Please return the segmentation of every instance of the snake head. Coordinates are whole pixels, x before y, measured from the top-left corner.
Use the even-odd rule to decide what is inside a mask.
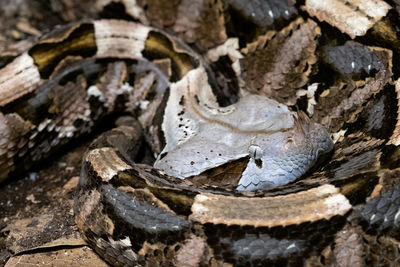
[[[327,129],[322,125],[311,120],[304,113],[299,113],[295,120],[294,127],[287,131],[275,133],[268,136],[257,136],[252,142],[249,147],[249,162],[238,184],[237,190],[267,190],[290,183],[296,180],[306,173],[309,169],[315,165],[317,161],[330,153],[333,149],[334,144]]]
[[[276,101],[265,96],[245,94],[234,104],[227,107],[220,107],[208,83],[206,71],[202,67],[189,72],[183,79],[171,85],[169,98],[166,105],[162,127],[166,141],[166,145],[154,164],[154,167],[177,179],[186,179],[233,161],[249,157],[249,161],[241,176],[237,190],[249,190],[268,189],[289,183],[299,178],[313,166],[321,155],[328,153],[333,147],[333,143],[327,130],[322,126],[311,120],[302,112],[297,113],[290,111],[288,107]]]

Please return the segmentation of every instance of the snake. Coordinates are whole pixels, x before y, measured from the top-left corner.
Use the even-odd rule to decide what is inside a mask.
[[[391,82],[392,74],[389,49],[367,46],[350,42],[338,47],[343,51],[363,50],[376,63],[374,76],[353,87],[353,91],[341,102],[336,101],[335,88],[345,90],[343,83],[319,92],[319,102],[311,119],[302,110],[294,111],[276,100],[261,94],[250,93],[242,88],[235,93],[227,92],[211,66],[213,60],[198,53],[179,39],[162,30],[128,20],[104,19],[78,23],[55,29],[28,50],[10,59],[0,71],[0,157],[1,180],[27,170],[81,135],[89,135],[108,121],[114,120],[116,127],[101,134],[92,142],[83,158],[79,184],[75,198],[75,221],[83,237],[94,250],[113,266],[228,266],[303,265],[310,264],[347,266],[398,263],[399,244],[400,190],[397,184],[398,126],[397,119],[399,82]],[[229,72],[234,74],[233,80],[241,80],[240,55],[235,57],[221,49],[214,49],[219,58],[230,56]],[[330,52],[338,48],[334,46],[325,49],[328,65]],[[333,132],[341,136],[332,139]]]

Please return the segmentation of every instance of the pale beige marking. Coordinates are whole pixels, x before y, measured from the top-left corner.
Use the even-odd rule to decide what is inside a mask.
[[[392,135],[388,144],[392,144],[396,146],[398,146],[400,143],[400,108],[398,108],[397,112],[397,116],[396,125]],[[400,77],[395,83],[396,99],[399,104],[400,102]]]
[[[309,14],[316,17],[321,21],[325,21],[336,27],[341,31],[348,34],[352,38],[365,35],[368,30],[369,29],[386,14],[391,7],[385,1],[379,0],[351,0],[347,1],[341,0],[307,0],[305,6],[306,9]]]
[[[39,84],[40,80],[40,75],[39,71],[35,65],[32,57],[27,54],[29,53],[24,53],[16,58],[10,63],[0,70],[0,107],[4,106],[9,103],[35,90]]]
[[[143,25],[132,22],[117,20],[99,20],[94,22],[96,43],[97,47],[97,52],[96,56],[100,58],[109,57],[138,59],[143,58],[142,53],[141,53],[145,47],[145,42],[147,38],[150,28]]]
[[[232,225],[248,225],[258,227],[265,227],[284,226],[297,224],[324,219],[328,220],[335,215],[343,215],[351,209],[352,207],[347,198],[339,192],[339,189],[332,185],[327,184],[308,190],[297,193],[272,197],[251,197],[253,198],[228,196],[205,193],[197,195],[191,209],[192,213],[189,219],[203,223],[223,224]]]
[[[93,149],[89,152],[86,157],[86,161],[90,162],[91,166],[92,166],[94,171],[101,177],[104,182],[107,182],[117,175],[119,171],[123,171],[131,168],[131,166],[127,164],[119,157],[114,149],[110,147],[104,147],[102,148]]]

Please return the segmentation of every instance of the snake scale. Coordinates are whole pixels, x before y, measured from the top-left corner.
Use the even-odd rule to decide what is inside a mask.
[[[286,6],[275,1],[265,1],[270,9],[261,14],[250,5],[243,7],[239,1],[226,1],[226,5],[254,26],[276,25],[278,30],[255,31],[252,41],[226,37],[212,42],[205,37],[197,39],[198,45],[191,47],[169,33],[131,20],[104,19],[82,22],[55,29],[26,51],[10,58],[0,71],[0,180],[28,169],[78,137],[89,134],[106,122],[115,119],[117,127],[102,134],[93,141],[83,159],[81,176],[75,199],[75,221],[85,239],[106,261],[115,266],[264,266],[268,265],[347,266],[398,266],[400,262],[400,199],[398,149],[400,129],[398,119],[400,80],[396,61],[400,48],[390,33],[392,13],[375,24],[364,39],[348,40],[364,33],[344,29],[325,13],[319,13],[310,7],[316,3],[308,0],[302,8],[290,1],[282,1]],[[276,159],[271,144],[276,145],[295,161],[305,160],[294,166],[272,164]],[[231,157],[219,140],[230,139],[233,148],[246,147]],[[383,46],[370,42],[383,35]],[[283,176],[284,183],[264,182],[270,176],[273,182]],[[320,24],[313,16],[334,25]],[[223,9],[222,2],[216,1],[216,10]],[[137,19],[148,24],[142,13]],[[326,130],[333,136],[334,145]]]

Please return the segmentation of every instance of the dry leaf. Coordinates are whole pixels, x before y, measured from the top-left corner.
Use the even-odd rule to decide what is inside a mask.
[[[30,254],[26,254],[15,256],[9,259],[5,266],[5,267],[26,266],[34,267],[35,266],[66,266],[77,267],[86,266],[101,267],[105,267],[110,266],[102,260],[97,254],[87,247],[79,247],[77,248],[71,248],[55,250],[51,251],[39,252]]]
[[[61,222],[59,217],[49,214],[43,214],[34,218],[29,218],[16,220],[9,224],[8,224],[6,228],[2,229],[2,232],[8,232],[6,241],[8,249],[16,253],[20,253],[41,248],[50,248],[60,246],[70,246],[85,245],[86,243],[81,237],[79,233],[76,229],[72,230],[75,226],[71,226],[72,214],[70,221]]]

